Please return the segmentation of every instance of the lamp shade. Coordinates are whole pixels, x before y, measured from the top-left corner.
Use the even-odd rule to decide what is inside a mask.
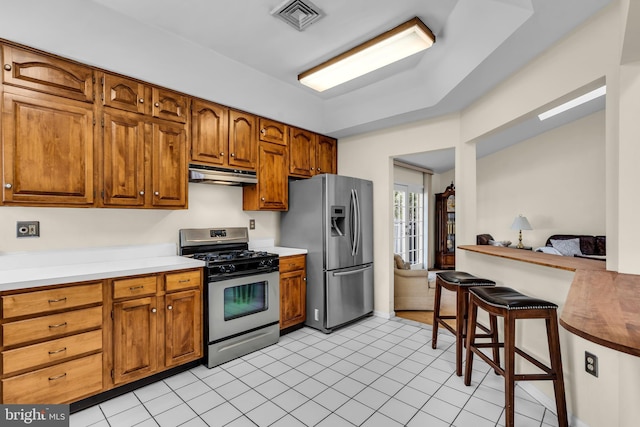
[[[515,218],[511,226],[512,231],[513,230],[532,230],[532,228],[527,218],[521,214]]]

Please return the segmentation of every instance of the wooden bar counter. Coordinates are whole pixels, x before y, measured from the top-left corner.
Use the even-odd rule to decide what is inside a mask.
[[[570,332],[585,339],[615,350],[640,357],[640,275],[622,274],[606,270],[606,262],[574,257],[565,257],[537,252],[485,245],[464,245],[457,247],[463,250],[574,272],[574,277],[561,313],[560,324]]]

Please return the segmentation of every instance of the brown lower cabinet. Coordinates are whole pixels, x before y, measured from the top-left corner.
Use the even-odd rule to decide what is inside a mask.
[[[0,322],[0,379],[1,389],[0,404],[64,404],[78,401],[119,386],[198,359],[202,357],[202,269],[189,269],[161,273],[0,292],[1,315]]]
[[[280,329],[282,330],[303,323],[306,319],[306,255],[296,255],[280,257]]]
[[[111,373],[114,386],[140,379],[171,367],[202,357],[202,271],[197,270],[134,277],[113,280],[113,367]]]

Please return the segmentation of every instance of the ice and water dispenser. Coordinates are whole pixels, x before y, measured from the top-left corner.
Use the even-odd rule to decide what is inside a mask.
[[[345,206],[331,206],[330,212],[331,214],[331,236],[344,236],[345,226]]]

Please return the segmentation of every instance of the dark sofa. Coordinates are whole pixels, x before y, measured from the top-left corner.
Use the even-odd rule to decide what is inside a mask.
[[[576,235],[562,235],[553,235],[548,238],[546,242],[546,246],[552,247],[551,240],[558,240],[579,239],[580,247],[583,256],[591,258],[592,257],[602,258],[602,257],[606,256],[606,236]]]

